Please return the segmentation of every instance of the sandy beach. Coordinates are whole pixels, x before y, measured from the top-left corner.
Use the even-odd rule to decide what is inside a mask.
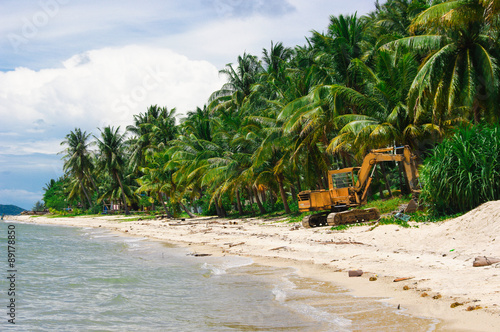
[[[333,231],[326,227],[304,229],[298,224],[286,223],[278,218],[272,219],[247,218],[243,219],[225,219],[205,217],[181,220],[158,219],[150,220],[140,220],[136,217],[114,216],[58,218],[18,216],[7,219],[33,223],[85,227],[102,227],[125,235],[145,237],[156,240],[166,241],[189,248],[192,252],[216,255],[237,255],[251,257],[258,264],[295,267],[301,275],[323,281],[329,281],[351,290],[353,295],[382,298],[395,308],[399,307],[416,316],[437,318],[442,322],[437,325],[437,331],[497,331],[500,324],[500,264],[478,267],[473,267],[474,258],[479,256],[500,257],[500,241],[495,241],[500,233],[500,201],[486,203],[460,218],[434,223],[412,223],[412,228],[403,228],[395,225],[363,226],[352,227],[344,231]],[[350,270],[363,270],[362,277],[348,277]],[[397,278],[410,278],[399,282],[393,282]]]

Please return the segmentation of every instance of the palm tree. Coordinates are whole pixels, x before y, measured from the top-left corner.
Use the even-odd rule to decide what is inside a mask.
[[[175,138],[177,132],[177,128],[175,124],[175,108],[169,111],[166,107],[160,107],[152,104],[144,114],[134,115],[134,124],[127,126],[127,131],[133,135],[129,142],[131,149],[130,165],[135,172],[139,167],[144,165],[146,155],[158,151],[164,150],[169,141]]]
[[[165,196],[172,191],[172,172],[166,172],[164,169],[169,160],[167,155],[164,151],[163,153],[156,153],[146,156],[147,166],[140,168],[143,174],[140,178],[136,179],[140,186],[137,190],[136,193],[148,192],[157,198],[161,202],[168,217],[172,219],[173,215],[168,208],[165,201]]]
[[[211,115],[206,105],[202,108],[197,107],[195,111],[188,111],[187,116],[182,123],[182,127],[184,131],[194,135],[198,138],[203,140],[210,141],[212,140],[211,119]]]
[[[376,31],[380,35],[389,33],[401,38],[409,36],[409,28],[414,18],[423,11],[428,8],[431,1],[427,0],[389,0],[381,5],[378,0],[375,2],[376,9],[373,15],[373,21],[369,23],[374,25],[375,28],[384,28],[384,31]]]
[[[355,61],[352,70],[357,70],[364,80],[363,89],[359,92],[343,86],[320,87],[330,89],[331,98],[343,99],[364,109],[364,114],[347,114],[338,116],[334,121],[339,130],[339,134],[329,143],[328,150],[333,153],[348,149],[360,159],[371,149],[392,145],[410,145],[414,150],[418,150],[418,141],[429,130],[438,128],[425,123],[424,119],[415,119],[409,111],[406,105],[406,97],[416,74],[418,70],[418,62],[414,55],[410,53],[401,54],[382,50],[378,52],[376,71],[372,70],[360,61]]]
[[[125,134],[120,134],[119,131],[120,127],[115,128],[108,126],[103,128],[103,130],[99,129],[101,134],[100,138],[93,136],[96,138],[99,150],[98,166],[101,171],[105,171],[109,174],[113,181],[117,183],[120,188],[122,201],[126,214],[129,214],[128,205],[122,178],[124,171],[125,171],[126,161],[124,157],[124,150]]]
[[[243,97],[250,95],[252,85],[257,82],[257,77],[262,71],[262,67],[256,56],[245,53],[241,56],[238,56],[238,64],[235,69],[232,64],[227,64],[225,68],[218,72],[227,76],[228,82],[224,84],[222,88],[214,93],[210,99],[212,100],[224,96],[229,96],[238,91]]]
[[[77,189],[81,189],[90,207],[92,207],[92,202],[89,196],[88,190],[86,186],[85,180],[91,180],[91,171],[93,170],[94,166],[91,159],[89,150],[88,149],[91,144],[88,140],[91,134],[87,134],[84,130],[83,133],[80,128],[76,128],[67,135],[66,138],[60,145],[67,145],[67,148],[63,151],[65,154],[64,170],[75,178],[74,186],[69,197],[71,200],[79,190]]]
[[[498,94],[500,83],[498,72],[497,57],[498,41],[491,36],[491,30],[486,20],[487,15],[483,6],[485,2],[477,0],[465,1],[456,0],[442,3],[433,6],[423,12],[415,19],[410,28],[411,32],[425,31],[425,34],[404,38],[388,44],[386,47],[406,47],[425,55],[424,60],[409,92],[409,111],[418,113],[432,110],[432,118],[434,123],[441,125],[448,119],[456,117],[472,118],[477,124],[482,118],[492,121],[499,118],[499,111]]]
[[[340,14],[338,17],[330,16],[330,24],[328,28],[328,32],[324,34],[314,31],[311,39],[315,49],[318,54],[324,60],[324,66],[329,67],[328,73],[332,76],[332,80],[324,83],[328,84],[337,83],[345,84],[346,86],[355,88],[359,80],[349,69],[352,60],[361,58],[363,54],[363,46],[366,42],[368,37],[367,30],[367,22],[358,18],[357,14],[344,16]]]

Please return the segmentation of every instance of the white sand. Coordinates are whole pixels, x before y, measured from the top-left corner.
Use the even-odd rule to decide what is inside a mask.
[[[500,264],[483,267],[472,267],[475,256],[500,257],[500,201],[487,203],[457,219],[436,223],[419,223],[410,229],[392,225],[378,226],[372,230],[370,226],[353,227],[345,231],[330,231],[328,227],[305,229],[295,224],[281,223],[277,220],[197,218],[183,221],[161,220],[126,221],[124,216],[83,217],[71,218],[15,217],[15,219],[26,222],[86,227],[102,227],[132,235],[167,241],[191,247],[194,252],[251,256],[258,263],[270,265],[295,266],[303,276],[331,281],[352,290],[354,295],[383,297],[396,307],[400,305],[414,315],[439,318],[442,322],[437,329],[441,331],[500,331]],[[349,278],[347,270],[364,270],[362,278]],[[414,277],[406,281],[392,282],[398,277]],[[464,304],[455,308],[449,307],[454,301]],[[466,311],[471,307],[480,306],[478,310]],[[368,281],[371,276],[377,276],[377,281]],[[429,296],[422,297],[423,292]]]

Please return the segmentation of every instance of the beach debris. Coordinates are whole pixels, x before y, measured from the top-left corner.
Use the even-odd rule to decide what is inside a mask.
[[[479,257],[476,257],[473,263],[473,267],[489,266],[490,265],[500,262],[500,259],[498,258],[482,256],[477,256]]]
[[[474,306],[470,306],[465,310],[467,311],[471,311],[475,310],[482,309],[482,307],[478,305]]]
[[[196,225],[200,223],[191,222],[185,223],[181,223],[177,222],[179,223],[170,223],[167,225],[172,226],[185,226]]]
[[[436,294],[438,295],[434,295],[433,298],[434,299],[438,299],[442,298],[441,294]]]
[[[399,311],[401,307],[399,303],[397,308]]]
[[[186,254],[189,255],[196,257],[203,257],[210,256],[213,254],[201,253],[194,253],[190,254]]]
[[[418,207],[418,205],[414,199],[411,199],[404,210],[404,213],[412,213],[417,211]]]
[[[421,297],[427,297],[428,295],[429,294],[425,292],[421,294]]]
[[[369,281],[376,281],[377,279],[378,278],[373,276],[369,278]]]
[[[351,277],[358,277],[362,276],[363,272],[362,270],[352,270],[348,271],[348,276]]]
[[[397,219],[402,220],[406,222],[408,222],[410,220],[411,216],[404,214],[400,212],[399,212],[394,215],[394,217]]]
[[[393,280],[393,282],[398,282],[407,280],[415,278],[413,277],[404,277],[402,278],[398,278]]]
[[[334,241],[330,240],[332,241],[322,241],[318,243],[326,245],[329,244],[333,244],[338,245],[349,244],[366,245],[366,244],[360,242],[354,241]]]
[[[409,290],[410,289],[408,285],[405,285],[403,288],[403,290]]]
[[[270,249],[269,250],[273,251],[276,250],[285,249],[288,247],[284,246],[279,246],[281,247],[278,247]]]
[[[461,306],[465,303],[455,302],[451,304],[450,307],[450,308],[454,308],[460,306]]]
[[[421,208],[418,204],[414,199],[412,199],[406,204],[402,204],[398,206],[399,207],[390,213],[393,215],[397,214],[399,213],[404,214],[416,212],[419,208]]]
[[[237,243],[233,243],[235,244],[231,243],[227,243],[228,247],[230,248],[236,246],[245,244],[245,242],[241,242]]]

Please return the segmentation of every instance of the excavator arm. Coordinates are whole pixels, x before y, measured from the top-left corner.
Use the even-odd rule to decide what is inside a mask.
[[[410,184],[410,188],[412,192],[418,192],[418,171],[415,162],[415,157],[411,152],[409,146],[405,146],[398,148],[388,148],[373,150],[367,155],[365,157],[358,173],[358,179],[353,189],[357,193],[360,198],[360,203],[366,203],[367,193],[373,178],[376,165],[381,162],[392,161],[402,162],[403,164],[406,175]],[[397,149],[403,149],[403,154],[395,154]],[[392,151],[394,154],[388,153]]]

